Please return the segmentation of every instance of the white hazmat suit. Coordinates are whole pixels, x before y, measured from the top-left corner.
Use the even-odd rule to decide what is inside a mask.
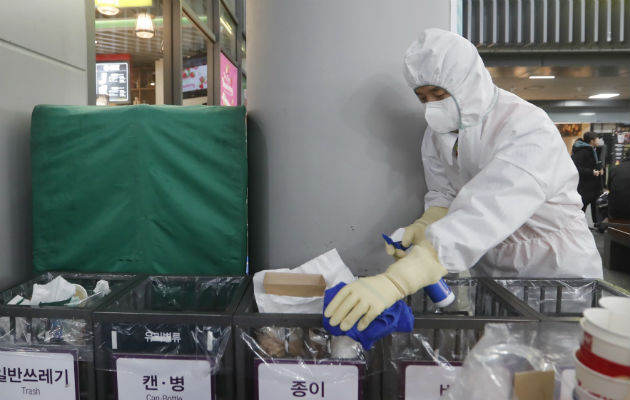
[[[459,272],[472,267],[474,275],[516,277],[569,277],[602,278],[602,262],[586,222],[577,188],[578,173],[554,124],[543,110],[494,85],[475,47],[460,35],[437,29],[428,29],[407,50],[404,62],[404,74],[412,89],[427,85],[439,86],[451,93],[459,115],[458,133],[436,132],[428,126],[422,142],[422,158],[428,191],[425,197],[425,208],[435,206],[448,208],[448,214],[427,227],[426,236],[437,252],[439,260],[450,272]]]

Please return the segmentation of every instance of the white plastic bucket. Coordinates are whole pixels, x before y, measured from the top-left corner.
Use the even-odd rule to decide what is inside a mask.
[[[601,400],[601,398],[591,394],[586,390],[578,386],[578,387],[575,388],[574,395],[574,399],[579,400]]]
[[[586,323],[584,319],[579,322],[583,330],[583,334],[581,342],[582,347],[596,355],[614,363],[623,365],[630,366],[630,338],[627,342],[627,346],[620,345],[601,338],[594,333]]]
[[[609,296],[600,298],[599,303],[600,306],[615,313],[626,314],[630,313],[630,298],[617,296]]]
[[[623,314],[615,313],[609,310],[600,308],[590,308],[584,311],[584,316],[582,324],[582,328],[593,336],[624,348],[630,347],[630,313]]]
[[[576,367],[576,377],[578,386],[594,395],[612,400],[626,400],[627,396],[630,396],[630,380],[611,378],[588,368],[581,363],[574,354],[574,360]]]

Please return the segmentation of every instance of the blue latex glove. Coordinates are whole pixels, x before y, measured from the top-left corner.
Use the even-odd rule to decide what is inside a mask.
[[[393,332],[411,332],[413,329],[414,317],[411,309],[403,300],[399,300],[390,307],[386,309],[377,317],[362,331],[357,330],[357,323],[347,331],[342,331],[339,325],[335,326],[330,326],[330,318],[323,317],[323,327],[334,336],[346,335],[356,341],[360,342],[365,350],[369,350],[373,345],[377,341]],[[325,291],[324,300],[324,310],[336,295],[346,284],[342,282],[332,288]]]

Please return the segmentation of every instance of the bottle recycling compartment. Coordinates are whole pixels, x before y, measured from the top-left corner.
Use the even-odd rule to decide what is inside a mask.
[[[99,399],[168,399],[176,400],[185,394],[185,398],[227,400],[234,399],[234,370],[232,317],[250,278],[243,276],[150,276],[135,286],[128,292],[106,304],[94,314],[97,376]]]
[[[604,281],[593,279],[495,279],[494,281],[512,295],[527,305],[542,320],[552,320],[572,322],[578,322],[584,310],[593,307],[598,307],[598,302],[600,298],[608,296],[617,296],[630,297],[629,293],[616,288]]]
[[[483,334],[485,324],[490,323],[528,322],[537,321],[535,314],[519,301],[497,289],[496,284],[486,279],[444,277],[445,281],[455,295],[454,303],[440,310],[423,290],[405,298],[414,313],[414,331],[407,333],[397,332],[382,340],[383,358],[382,399],[438,399],[457,378],[458,371],[468,353]]]

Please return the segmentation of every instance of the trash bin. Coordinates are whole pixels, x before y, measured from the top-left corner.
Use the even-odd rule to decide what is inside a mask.
[[[134,275],[118,274],[94,274],[59,272],[49,272],[4,291],[0,295],[0,382],[16,383],[3,389],[2,398],[14,398],[12,394],[5,390],[20,390],[20,384],[28,391],[23,393],[44,398],[74,398],[68,391],[76,391],[75,398],[87,399],[95,399],[95,386],[92,317],[93,310],[109,298],[113,297],[122,292],[138,278]],[[31,300],[34,284],[47,284],[59,276],[74,284],[79,284],[85,288],[89,297],[78,305],[51,304],[36,306],[17,304],[7,304],[18,295]],[[109,282],[110,294],[92,295],[98,280],[105,280]]]
[[[536,314],[512,296],[501,294],[486,279],[454,278],[446,277],[445,281],[455,294],[455,301],[449,306],[440,310],[422,290],[407,298],[407,302],[411,307],[415,316],[414,331],[409,333],[394,333],[382,342],[384,366],[382,388],[382,399],[438,399],[455,380],[466,355],[482,336],[485,324],[495,322],[528,322],[537,321]]]
[[[553,320],[571,322],[578,322],[584,310],[591,307],[597,307],[599,298],[607,296],[619,296],[630,297],[629,293],[617,288],[602,280],[590,279],[499,279],[493,280],[508,292],[530,307],[538,316],[542,320]]]
[[[313,314],[263,313],[258,312],[252,285],[250,285],[234,317],[237,388],[237,399],[242,400],[258,399],[259,400],[301,397],[311,399],[317,398],[350,400],[355,399],[380,399],[380,374],[382,367],[381,351],[378,343],[368,351],[363,350],[361,345],[344,336],[333,337],[323,328],[321,312]]]
[[[130,399],[232,399],[234,391],[232,317],[250,278],[243,276],[149,276],[122,295],[107,302],[94,313],[96,367],[99,399]]]

